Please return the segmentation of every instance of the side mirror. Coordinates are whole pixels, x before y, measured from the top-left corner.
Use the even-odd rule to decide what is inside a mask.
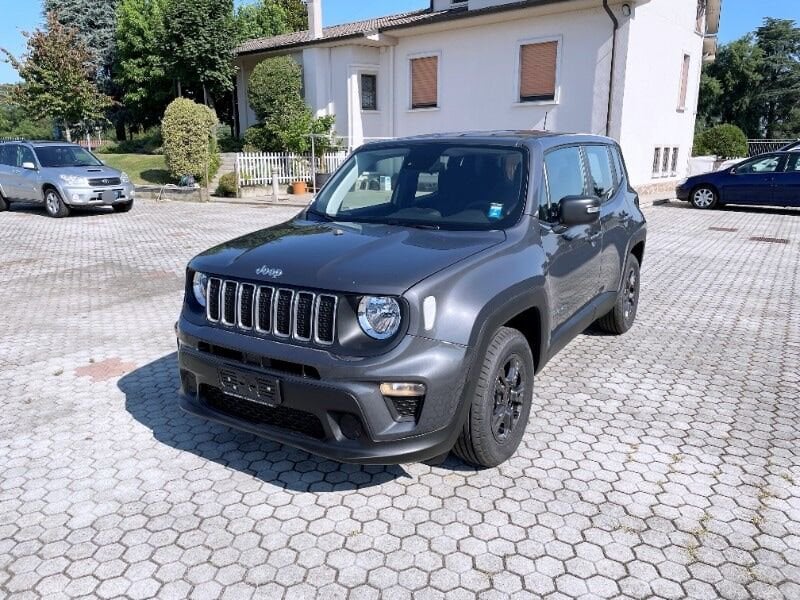
[[[36,165],[32,162],[23,162],[22,164],[22,168],[28,170],[36,170]]]
[[[601,203],[600,199],[594,196],[569,196],[562,199],[559,204],[559,209],[560,221],[563,225],[570,226],[596,223],[600,217],[600,209]]]

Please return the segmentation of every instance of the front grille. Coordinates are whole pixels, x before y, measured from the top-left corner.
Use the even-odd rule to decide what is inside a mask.
[[[319,440],[325,439],[325,433],[320,420],[316,415],[303,411],[282,406],[272,407],[241,399],[227,394],[216,388],[206,387],[206,400],[211,407],[220,412],[251,423],[265,425],[291,431]]]
[[[417,419],[422,405],[422,398],[418,397],[394,397],[391,399],[398,416],[402,419],[408,419],[410,418]]]
[[[108,178],[95,178],[89,179],[89,187],[116,186],[121,184],[121,179],[118,177],[110,177]]]
[[[320,345],[330,345],[334,343],[336,334],[336,313],[339,299],[333,295],[262,286],[210,277],[207,290],[207,318],[210,322],[247,331],[252,331],[261,336],[271,336],[303,342],[313,342]]]

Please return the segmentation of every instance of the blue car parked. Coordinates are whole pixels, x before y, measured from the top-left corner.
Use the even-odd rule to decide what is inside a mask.
[[[789,151],[780,151],[761,155],[744,161],[732,167],[715,172],[690,177],[678,186],[676,192],[678,199],[691,202],[694,207],[700,209],[711,209],[726,204],[775,206],[782,207],[800,207],[800,148]]]

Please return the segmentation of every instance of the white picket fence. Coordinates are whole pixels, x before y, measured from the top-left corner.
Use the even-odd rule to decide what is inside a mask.
[[[311,160],[311,154],[273,153],[238,153],[236,157],[236,171],[240,187],[265,186],[271,185],[273,177],[277,177],[280,184],[288,184],[299,181],[310,181],[312,177]],[[316,159],[316,173],[332,173],[349,157],[347,152],[341,151],[334,153],[327,153]]]

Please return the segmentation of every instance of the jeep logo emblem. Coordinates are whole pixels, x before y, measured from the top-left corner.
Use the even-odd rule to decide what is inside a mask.
[[[256,274],[263,277],[267,277],[273,279],[280,278],[283,274],[283,270],[281,269],[269,267],[267,265],[263,265],[256,270]]]

